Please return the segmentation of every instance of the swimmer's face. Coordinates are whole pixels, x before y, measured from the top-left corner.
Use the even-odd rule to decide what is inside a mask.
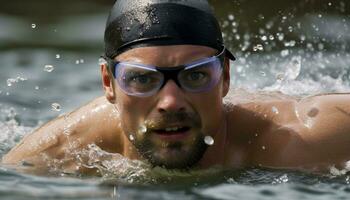
[[[120,113],[122,123],[121,124],[125,135],[136,148],[138,152],[152,164],[156,166],[162,166],[168,168],[184,168],[189,167],[197,163],[202,157],[207,147],[204,141],[204,136],[212,136],[214,139],[222,124],[223,118],[223,106],[222,99],[227,93],[229,89],[229,67],[227,61],[225,61],[223,73],[220,77],[220,82],[208,91],[197,93],[185,91],[178,86],[173,80],[169,80],[156,94],[145,97],[132,96],[125,93],[114,79],[107,67],[102,65],[102,72],[104,88],[106,92],[106,97],[110,102],[115,104]],[[130,50],[118,56],[115,60],[125,62],[137,63],[156,66],[161,68],[172,67],[187,64],[198,60],[216,55],[217,51],[208,47],[188,45],[178,45],[174,46],[144,47]]]

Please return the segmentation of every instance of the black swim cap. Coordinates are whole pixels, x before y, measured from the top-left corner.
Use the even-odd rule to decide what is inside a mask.
[[[183,44],[207,46],[221,51],[223,47],[223,42],[222,33],[218,22],[214,15],[212,10],[207,0],[117,0],[111,11],[107,21],[105,32],[105,50],[106,56],[112,58],[128,50],[139,47],[169,45],[179,45]],[[234,61],[234,56],[227,50],[227,56]]]

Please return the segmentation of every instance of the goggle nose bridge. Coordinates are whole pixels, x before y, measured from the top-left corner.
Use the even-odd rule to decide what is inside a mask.
[[[169,80],[173,80],[176,84],[178,87],[182,89],[182,87],[178,79],[178,76],[180,72],[184,69],[185,69],[185,66],[177,66],[179,67],[171,68],[162,68],[156,67],[157,71],[163,74],[164,78],[163,82],[160,88],[161,90],[164,87]]]

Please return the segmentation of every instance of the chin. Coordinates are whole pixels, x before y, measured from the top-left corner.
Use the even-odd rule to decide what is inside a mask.
[[[195,140],[195,143],[186,146],[181,143],[176,143],[169,145],[166,147],[154,147],[147,150],[143,149],[139,149],[139,151],[144,158],[153,166],[157,166],[162,167],[168,169],[187,169],[192,167],[196,165],[200,161],[204,154],[208,146],[204,142],[202,139],[200,140]]]

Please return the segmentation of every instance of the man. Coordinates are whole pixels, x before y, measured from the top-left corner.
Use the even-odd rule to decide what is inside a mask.
[[[257,96],[251,100],[234,98],[224,105],[223,99],[229,91],[230,81],[229,59],[234,60],[233,56],[224,46],[219,26],[206,0],[118,0],[110,13],[105,33],[106,56],[100,62],[102,80],[106,98],[99,98],[71,113],[50,122],[26,137],[3,158],[3,163],[11,165],[27,165],[39,169],[48,169],[52,160],[59,161],[63,170],[84,172],[86,164],[83,159],[76,158],[79,153],[93,144],[108,152],[120,154],[129,159],[142,160],[156,166],[172,169],[202,169],[218,166],[230,169],[255,166],[312,170],[326,170],[333,165],[342,167],[350,158],[350,96],[346,94],[330,94],[310,97],[300,100],[282,96],[270,97]]]

